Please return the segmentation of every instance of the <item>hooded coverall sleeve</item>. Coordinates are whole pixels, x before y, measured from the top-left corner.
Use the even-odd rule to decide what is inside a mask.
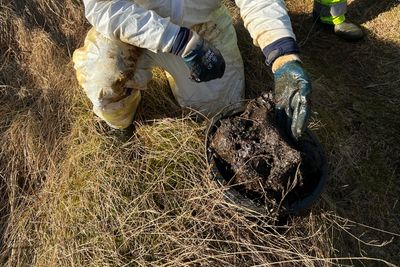
[[[246,28],[250,33],[255,45],[263,49],[278,40],[287,37],[295,39],[295,36],[292,29],[290,18],[289,18],[284,0],[235,0],[237,6],[239,7],[242,19]]]
[[[85,15],[89,22],[98,32],[111,39],[116,39],[135,46],[147,49],[154,52],[169,52],[171,47],[180,27],[170,22],[170,18],[164,18],[160,16],[152,10],[147,10],[132,2],[125,0],[83,0],[85,8]]]

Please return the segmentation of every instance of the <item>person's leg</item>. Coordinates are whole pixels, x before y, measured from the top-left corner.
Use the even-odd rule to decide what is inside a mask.
[[[118,41],[107,39],[93,29],[89,32],[85,42],[85,46],[75,51],[73,58],[79,82],[92,102],[94,113],[104,120],[112,127],[118,129],[124,129],[132,123],[133,117],[140,100],[140,90],[144,90],[151,78],[151,68],[157,66],[166,70],[173,94],[181,106],[193,108],[208,116],[214,115],[230,104],[239,102],[244,97],[244,72],[242,59],[237,44],[236,34],[229,13],[223,6],[210,15],[211,21],[193,27],[197,32],[208,40],[220,50],[226,62],[225,74],[222,78],[202,83],[196,83],[189,79],[189,70],[181,57],[166,53],[156,53],[146,50],[139,50],[143,53],[138,57],[138,49]]]
[[[226,63],[226,67],[225,72],[222,78],[202,83],[196,83],[189,79],[190,73],[182,58],[171,54],[144,52],[153,59],[154,64],[166,70],[168,79],[173,93],[179,104],[184,107],[190,107],[208,116],[214,115],[227,106],[238,102],[244,98],[244,73],[243,64],[240,52],[237,45],[237,39],[230,15],[224,6],[212,12],[210,21],[199,25],[195,25],[192,29],[209,41],[221,51]]]
[[[124,129],[129,127],[132,123],[133,118],[141,97],[140,90],[147,81],[140,84],[132,79],[136,71],[139,55],[141,50],[135,47],[123,43],[119,41],[107,39],[94,29],[91,29],[88,33],[85,42],[84,47],[78,49],[74,52],[73,59],[77,77],[79,83],[93,104],[93,110],[95,114],[105,121],[113,128],[118,129]]]
[[[345,15],[347,8],[347,0],[314,0],[314,6],[313,15],[323,23],[325,24],[332,25],[335,33],[336,34],[344,39],[352,41],[358,40],[363,37],[363,33],[360,27],[350,22],[346,21]]]

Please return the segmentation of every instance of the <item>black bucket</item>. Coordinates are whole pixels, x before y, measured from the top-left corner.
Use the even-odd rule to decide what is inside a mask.
[[[210,146],[211,141],[216,131],[220,125],[220,120],[241,114],[245,109],[245,104],[248,103],[244,101],[235,105],[227,107],[213,118],[210,122],[208,129],[206,140],[207,150],[207,160],[211,167],[210,177],[221,187],[227,187],[224,192],[226,199],[232,203],[239,205],[258,214],[265,215],[270,214],[269,207],[258,202],[243,194],[232,186],[227,186],[229,181],[232,177],[228,173],[224,166],[218,163],[218,159]],[[313,164],[314,160],[318,161],[318,166],[312,177],[303,177],[312,184],[311,190],[308,191],[306,195],[302,195],[301,197],[288,195],[287,199],[282,202],[281,208],[278,213],[278,217],[283,217],[289,215],[301,215],[311,208],[314,203],[319,199],[327,179],[327,170],[326,157],[323,148],[316,135],[307,129],[302,138],[306,142],[303,146],[312,151],[312,155],[309,161]]]

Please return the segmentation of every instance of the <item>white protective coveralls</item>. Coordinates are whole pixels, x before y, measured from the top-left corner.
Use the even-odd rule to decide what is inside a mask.
[[[73,59],[79,82],[92,102],[94,112],[112,127],[121,129],[130,125],[140,100],[140,90],[144,90],[152,77],[151,71],[154,66],[160,67],[166,71],[174,95],[180,105],[193,108],[207,115],[213,115],[227,105],[240,101],[244,92],[244,80],[243,63],[237,44],[237,38],[229,13],[220,0],[109,0],[83,0],[85,7],[85,15],[93,27],[86,37],[84,46],[74,52]],[[196,84],[188,78],[190,73],[182,58],[169,53],[180,26],[191,28],[219,49],[226,62],[226,68],[223,78]],[[262,48],[283,37],[294,37],[284,0],[235,0],[245,24],[251,35],[255,45]],[[137,62],[133,59],[139,54],[138,47],[143,48]]]

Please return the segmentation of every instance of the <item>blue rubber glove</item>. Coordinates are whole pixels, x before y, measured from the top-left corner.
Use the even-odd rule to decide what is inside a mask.
[[[190,70],[190,78],[196,82],[204,82],[223,77],[225,69],[225,62],[219,50],[209,42],[194,32],[186,28],[181,27],[172,47],[170,53],[181,56]]]
[[[310,106],[310,95],[312,90],[311,83],[308,76],[303,69],[299,62],[295,61],[289,61],[276,70],[274,74],[275,84],[274,92],[275,96],[277,120],[278,124],[282,126],[287,130],[290,131],[294,138],[297,139],[302,135],[307,126],[311,111]]]

